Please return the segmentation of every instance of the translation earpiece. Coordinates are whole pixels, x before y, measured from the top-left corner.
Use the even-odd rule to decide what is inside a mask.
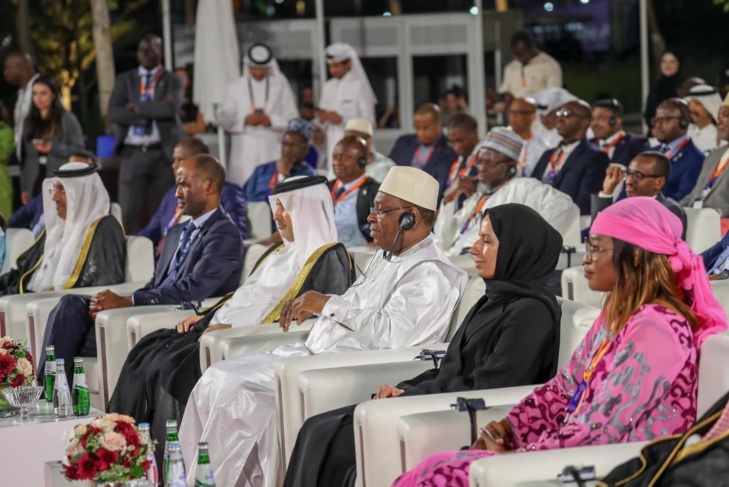
[[[409,230],[413,228],[415,224],[415,216],[410,212],[401,215],[399,222],[399,228],[402,230]]]

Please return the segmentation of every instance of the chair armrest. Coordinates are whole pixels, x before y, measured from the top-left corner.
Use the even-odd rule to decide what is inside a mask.
[[[568,465],[581,466],[593,465],[598,478],[604,477],[616,466],[638,455],[647,442],[628,443],[528,452],[509,455],[498,455],[476,461],[471,464],[469,474],[471,485],[477,487],[509,487],[519,485],[523,482],[543,481],[556,478],[563,468]],[[530,468],[523,468],[526,464]]]
[[[290,406],[279,409],[280,430],[284,433],[284,449],[288,463],[298,432],[305,421],[313,416],[342,407],[370,400],[383,384],[396,384],[404,380],[410,379],[433,367],[432,361],[412,360],[406,362],[397,362],[341,367],[303,371],[298,375],[298,409],[292,412]],[[277,400],[279,400],[279,391],[277,391]],[[296,404],[296,398],[290,398]],[[287,395],[281,391],[281,395]]]
[[[200,359],[201,371],[204,372],[211,364],[224,359],[223,355],[220,348],[220,343],[224,340],[231,338],[256,335],[279,334],[283,333],[282,329],[276,324],[245,327],[237,327],[224,330],[217,330],[203,335],[200,344]],[[316,319],[309,319],[300,325],[290,330],[295,331],[309,331]]]
[[[400,456],[396,458],[401,470],[398,475],[402,474],[430,456],[443,451],[454,451],[471,444],[469,415],[465,412],[450,410],[411,415],[403,417],[398,422],[397,429],[400,440]],[[511,409],[511,405],[493,407],[477,413],[477,425],[481,427],[492,421],[501,420]],[[390,462],[396,459],[385,457],[386,461]],[[365,452],[365,458],[369,459],[369,452]]]
[[[194,314],[194,310],[176,310],[172,311],[157,312],[149,314],[139,314],[132,316],[128,319],[126,324],[127,330],[127,336],[128,350],[130,350],[143,338],[147,335],[160,329],[175,327],[180,321]]]
[[[223,359],[230,359],[245,355],[259,353],[270,352],[283,345],[303,344],[308,336],[309,331],[297,331],[285,333],[271,334],[252,335],[233,337],[223,340],[219,345]]]
[[[397,465],[397,470],[373,463],[371,456],[369,462],[365,461],[364,452],[378,452],[377,458],[400,458],[400,439],[397,429],[398,422],[401,417],[414,414],[436,411],[445,411],[450,409],[450,404],[454,403],[457,397],[483,398],[488,406],[498,406],[515,404],[532,392],[535,386],[522,386],[518,387],[500,389],[467,391],[456,393],[434,394],[430,395],[394,398],[382,400],[368,401],[357,406],[354,416],[355,442],[357,458],[357,476],[365,481],[367,485],[389,485],[402,472],[401,465]]]
[[[29,339],[29,343],[33,356],[38,358],[42,349],[45,331],[50,313],[58,303],[59,298],[47,298],[30,302],[26,306],[26,314],[27,318],[26,325],[26,332]]]
[[[129,345],[127,341],[127,319],[137,315],[157,313],[165,311],[172,311],[176,310],[176,305],[161,305],[159,306],[140,306],[102,311],[97,315],[95,324],[96,330],[97,354],[100,369],[99,373],[101,400],[101,404],[107,404],[114,389],[123,365],[129,351]]]
[[[62,292],[50,292],[46,293],[33,293],[18,295],[10,295],[0,298],[0,336],[9,336],[17,340],[28,340],[29,336],[27,332],[27,313],[26,308],[27,304],[41,299],[45,299],[62,295]]]

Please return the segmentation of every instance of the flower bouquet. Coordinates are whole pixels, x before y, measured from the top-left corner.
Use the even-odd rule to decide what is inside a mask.
[[[22,389],[35,387],[36,383],[34,374],[33,359],[30,352],[24,347],[22,342],[14,340],[8,337],[0,338],[0,416],[5,416],[16,413],[18,404],[9,405],[6,396],[12,395]],[[36,395],[34,402],[38,399]]]
[[[98,484],[106,484],[128,482],[143,477],[149,467],[148,452],[155,447],[138,432],[133,417],[112,413],[96,418],[88,424],[78,425],[74,428],[66,446],[66,459],[63,463],[64,476],[69,480],[90,480]]]

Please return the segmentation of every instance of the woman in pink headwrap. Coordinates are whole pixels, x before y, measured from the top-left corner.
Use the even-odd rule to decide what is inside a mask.
[[[598,214],[592,227],[584,258],[585,275],[592,290],[610,292],[596,321],[565,367],[551,381],[537,388],[500,421],[487,424],[478,441],[467,451],[441,453],[426,460],[396,480],[393,486],[467,486],[469,465],[474,461],[494,454],[648,440],[685,431],[695,421],[699,347],[707,337],[727,328],[725,314],[713,295],[703,263],[681,238],[682,224],[678,218],[652,198],[635,197],[622,200]]]

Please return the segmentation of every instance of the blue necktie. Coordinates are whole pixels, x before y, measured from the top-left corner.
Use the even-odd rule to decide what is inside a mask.
[[[669,153],[670,148],[668,144],[661,144],[659,151],[664,154],[666,154],[668,151]]]
[[[344,186],[342,186],[335,191],[335,199],[338,199],[346,190]]]
[[[191,221],[185,227],[181,236],[179,244],[176,251],[174,261],[171,263],[170,270],[167,276],[161,284],[160,287],[165,287],[173,282],[180,267],[187,255],[189,251],[187,248],[192,234],[196,227]]]

